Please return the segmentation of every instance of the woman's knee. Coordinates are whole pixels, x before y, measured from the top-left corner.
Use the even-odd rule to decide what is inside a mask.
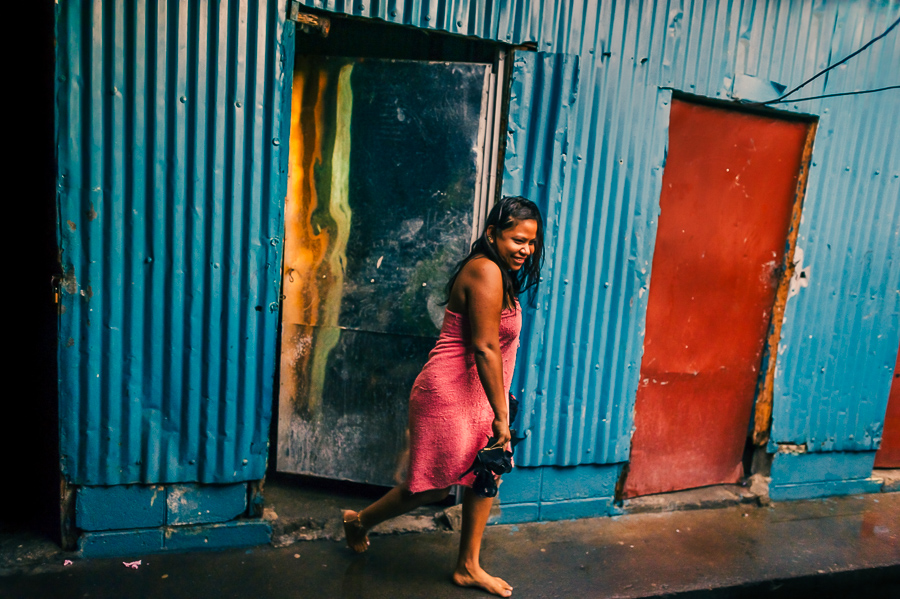
[[[450,487],[443,489],[437,489],[434,491],[435,495],[434,501],[441,501],[447,498],[450,492]]]

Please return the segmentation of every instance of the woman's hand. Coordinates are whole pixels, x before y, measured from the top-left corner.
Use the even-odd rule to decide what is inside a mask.
[[[505,418],[495,418],[492,422],[492,428],[493,436],[496,441],[492,448],[501,447],[505,447],[507,443],[509,443],[511,439],[511,435],[509,427]]]

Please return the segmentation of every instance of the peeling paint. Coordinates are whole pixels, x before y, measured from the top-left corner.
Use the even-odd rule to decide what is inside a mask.
[[[77,279],[74,272],[74,268],[70,265],[64,269],[63,275],[60,279],[60,287],[67,293],[74,296],[78,291],[78,286]]]
[[[776,278],[776,273],[778,266],[777,262],[774,260],[770,261],[762,264],[759,278],[760,282],[767,283],[771,281]]]
[[[806,288],[809,284],[811,266],[804,266],[803,262],[804,256],[803,248],[797,247],[795,253],[793,263],[793,274],[790,281],[790,285],[788,295],[789,299],[799,294],[801,288]]]
[[[184,489],[181,487],[176,485],[170,489],[166,496],[167,508],[173,511],[178,511],[180,507],[186,504],[184,497]],[[154,494],[153,499],[155,500],[157,494]]]
[[[805,444],[777,443],[778,453],[783,454],[787,454],[796,455],[803,454],[807,452],[807,445]]]
[[[163,486],[155,486],[152,494],[150,498],[150,505],[153,506],[158,496],[161,491],[165,491],[165,487]]]

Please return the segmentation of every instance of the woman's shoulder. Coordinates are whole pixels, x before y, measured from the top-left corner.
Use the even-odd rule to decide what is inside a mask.
[[[493,260],[482,254],[475,256],[464,265],[460,273],[478,281],[489,282],[496,281],[502,283],[502,274],[499,266]]]
[[[503,291],[503,285],[502,274],[499,267],[488,257],[481,255],[476,255],[467,261],[462,267],[454,279],[448,300],[448,310],[455,312],[467,312],[467,306],[469,302],[474,300],[480,303],[491,297],[502,297]]]

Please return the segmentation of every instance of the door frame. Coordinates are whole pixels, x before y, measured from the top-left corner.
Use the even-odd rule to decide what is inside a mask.
[[[353,18],[330,13],[324,17],[328,22],[327,27],[297,27],[295,31],[295,51],[292,55],[304,55],[300,44],[325,44],[324,40],[344,23],[349,27],[370,32],[372,39],[401,31],[410,38],[398,45],[411,53],[418,52],[417,56],[397,56],[396,48],[385,49],[374,44],[369,45],[360,57],[426,61],[473,62],[489,65],[488,74],[490,81],[485,92],[485,110],[480,123],[477,173],[471,242],[475,241],[488,213],[500,196],[502,175],[506,146],[506,124],[508,119],[514,51],[528,49],[490,40],[482,40],[441,32],[429,31],[366,19]],[[270,421],[267,476],[303,476],[278,471],[278,434],[281,369],[282,339],[282,322],[281,313],[284,295],[282,282],[280,293],[278,327],[276,334],[276,362],[272,401],[272,417]],[[290,113],[293,93],[293,68],[284,88],[284,105]],[[336,483],[367,487],[372,485],[334,479],[322,479],[324,484]],[[305,16],[319,15],[311,11],[290,16],[302,26]],[[342,51],[325,50],[320,53],[327,56],[349,56]],[[415,36],[421,36],[422,43],[413,51],[409,49]],[[492,48],[491,60],[484,60],[485,48]],[[455,55],[465,53],[468,58],[464,60]],[[448,56],[434,56],[442,51]],[[460,45],[469,45],[461,51]]]

